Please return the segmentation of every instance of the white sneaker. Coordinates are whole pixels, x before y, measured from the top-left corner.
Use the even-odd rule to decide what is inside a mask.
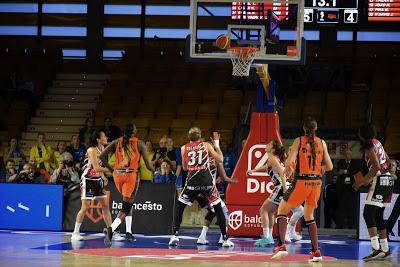
[[[220,235],[220,238],[218,242],[219,245],[222,245],[224,241],[222,235]]]
[[[124,236],[123,238],[119,232],[114,232],[112,239],[112,240],[117,241],[123,241],[125,240]]]
[[[79,241],[83,240],[83,237],[78,233],[72,233],[71,237],[71,241]]]
[[[228,248],[229,247],[234,247],[234,243],[229,239],[225,240],[224,240],[222,244],[222,247]]]
[[[200,236],[197,241],[197,244],[201,245],[205,245],[209,244],[209,242],[205,237],[201,236]]]
[[[292,231],[289,235],[289,237],[291,240],[298,241],[302,240],[302,236],[297,234],[294,230],[293,233]]]
[[[169,246],[177,246],[179,243],[179,237],[174,235],[172,236],[171,237],[169,242]]]

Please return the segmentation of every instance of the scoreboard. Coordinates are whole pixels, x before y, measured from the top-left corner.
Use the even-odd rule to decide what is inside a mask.
[[[397,22],[395,21],[400,22],[400,0],[368,0],[368,21]]]
[[[267,14],[268,10],[272,10],[279,19],[282,20],[288,15],[289,11],[289,5],[286,3],[270,3],[248,2],[232,2],[232,19],[235,20],[245,19],[246,20],[262,20],[267,19]]]
[[[306,0],[304,10],[304,22],[307,23],[315,22],[320,23],[358,23],[358,0]]]

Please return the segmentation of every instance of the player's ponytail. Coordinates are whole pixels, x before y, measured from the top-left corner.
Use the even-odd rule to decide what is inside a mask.
[[[368,150],[372,148],[373,146],[372,140],[374,137],[375,139],[377,135],[375,127],[371,124],[367,124],[362,126],[358,129],[358,136],[360,143],[360,147],[362,151]]]
[[[273,140],[272,143],[272,148],[274,149],[276,157],[277,155],[282,163],[283,162],[284,162],[285,153],[285,149],[284,146],[281,145],[277,140]]]
[[[307,141],[311,148],[311,152],[313,161],[313,166],[315,169],[316,155],[316,145],[314,139],[316,135],[317,123],[317,121],[312,117],[308,116],[305,120],[303,126],[305,132],[306,138],[307,136]]]
[[[125,155],[129,158],[129,162],[131,158],[132,158],[133,154],[132,148],[130,144],[130,138],[131,138],[133,133],[136,128],[136,127],[132,122],[131,124],[130,122],[126,124],[123,132],[122,141],[122,147],[125,153]]]

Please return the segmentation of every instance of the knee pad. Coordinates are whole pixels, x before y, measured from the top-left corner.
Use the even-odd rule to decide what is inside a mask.
[[[205,220],[206,220],[210,222],[212,222],[215,216],[215,213],[210,210],[208,210],[207,215],[206,213]]]
[[[130,202],[123,201],[122,204],[122,209],[121,211],[127,215],[129,214],[131,209],[133,205],[133,203],[128,203]]]

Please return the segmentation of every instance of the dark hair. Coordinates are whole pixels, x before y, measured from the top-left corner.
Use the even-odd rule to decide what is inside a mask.
[[[285,149],[284,146],[282,146],[280,142],[276,140],[273,140],[272,143],[272,147],[275,151],[275,155],[278,156],[281,162],[284,162],[285,153]]]
[[[56,148],[56,151],[59,151],[59,146],[61,142],[67,143],[64,141],[58,141]]]
[[[130,143],[130,139],[132,135],[136,129],[136,126],[132,123],[128,122],[125,126],[124,131],[123,129],[122,143],[122,147],[125,152],[125,155],[127,155],[130,161],[133,155],[132,149]]]
[[[45,137],[46,136],[44,132],[38,132],[37,137],[39,137],[41,135]]]
[[[314,140],[314,138],[316,135],[317,122],[313,117],[309,116],[305,118],[303,125],[303,127],[305,131],[305,136],[307,137],[307,141],[309,144],[311,148],[311,152],[313,161],[313,166],[315,169],[316,157],[316,146]]]
[[[15,165],[15,161],[11,159],[9,159],[6,161],[6,165],[10,162],[14,163]]]
[[[97,139],[100,139],[101,133],[105,133],[102,131],[98,130],[94,130],[90,136],[89,140],[90,146],[91,147],[97,147],[98,144]]]
[[[360,142],[361,150],[363,151],[373,148],[372,139],[376,137],[377,135],[375,127],[371,124],[367,124],[362,126],[358,129],[358,137]]]
[[[103,121],[104,122],[109,119],[112,120],[112,118],[108,116],[109,117],[105,117]]]

